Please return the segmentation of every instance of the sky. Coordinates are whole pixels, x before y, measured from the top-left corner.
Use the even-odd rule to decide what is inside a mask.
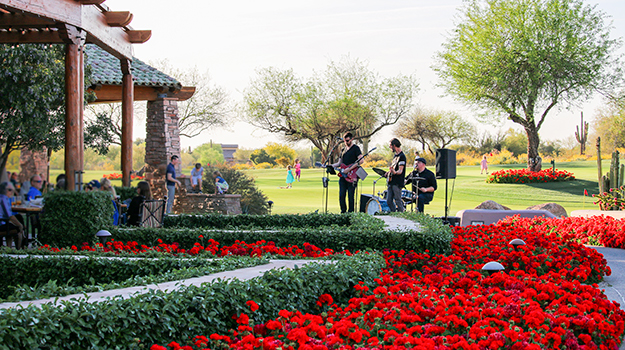
[[[151,29],[153,35],[146,43],[134,45],[134,56],[145,62],[155,62],[166,58],[172,66],[183,69],[196,67],[201,71],[208,71],[214,84],[225,88],[233,102],[240,103],[245,89],[260,68],[273,67],[293,70],[299,77],[308,78],[316,71],[323,71],[330,61],[337,61],[346,56],[367,62],[370,69],[386,77],[414,74],[418,78],[420,89],[416,100],[417,106],[457,111],[467,120],[473,121],[474,112],[448,96],[443,96],[444,91],[436,86],[438,79],[432,68],[435,55],[454,26],[454,19],[463,0],[358,0],[296,0],[234,0],[224,1],[202,0],[108,0],[104,4],[114,11],[130,11],[134,16],[131,25],[134,29]],[[236,144],[245,148],[261,148],[268,142],[282,142],[279,136],[259,130],[245,123],[232,121],[227,128],[212,129],[192,139],[181,137],[182,148],[194,148],[206,142]],[[573,136],[582,110],[586,120],[590,120],[603,101],[598,97],[549,115],[540,132],[541,140],[556,140]],[[586,1],[609,15],[613,23],[612,37],[625,37],[625,1],[619,0]],[[134,138],[145,137],[145,116],[136,115]],[[373,144],[384,143],[393,136],[394,127],[390,126],[373,138]],[[475,123],[480,130],[494,132],[499,128]],[[521,128],[510,123],[499,127],[505,130],[510,127]]]

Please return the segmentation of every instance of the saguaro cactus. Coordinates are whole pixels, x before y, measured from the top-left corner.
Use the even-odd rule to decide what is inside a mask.
[[[583,112],[581,112],[581,124],[580,126],[576,126],[576,130],[575,135],[577,142],[580,143],[580,154],[583,155],[585,154],[587,138],[588,134],[588,129],[589,125],[588,122],[584,123],[583,118]],[[581,126],[581,131],[580,129]]]

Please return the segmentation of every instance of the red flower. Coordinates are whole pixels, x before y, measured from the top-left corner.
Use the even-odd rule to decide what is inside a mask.
[[[251,311],[254,312],[258,310],[259,308],[258,304],[252,300],[250,300],[246,302],[246,304],[249,308],[250,306]]]

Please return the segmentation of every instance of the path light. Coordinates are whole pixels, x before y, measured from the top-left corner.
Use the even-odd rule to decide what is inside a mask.
[[[272,205],[273,207],[274,202],[270,200],[270,201],[267,202],[269,209],[269,215],[271,215]]]
[[[481,270],[486,271],[490,276],[494,273],[499,272],[505,270],[504,266],[498,262],[494,261],[490,261],[483,266]]]
[[[523,240],[519,239],[514,239],[508,243],[513,246],[516,252],[517,250],[518,252],[518,247],[526,245],[526,244]]]
[[[106,230],[101,230],[97,232],[96,235],[99,239],[101,244],[104,245],[106,244],[108,238],[113,235],[108,231]]]

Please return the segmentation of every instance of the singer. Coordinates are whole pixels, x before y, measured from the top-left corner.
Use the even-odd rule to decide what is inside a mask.
[[[344,134],[343,139],[345,146],[339,162],[331,165],[336,168],[343,165],[348,167],[342,170],[347,173],[360,165],[364,161],[361,150],[358,146],[354,144],[352,133],[348,132]],[[349,183],[344,176],[339,179],[339,202],[341,210],[341,213],[350,212],[354,212],[355,203],[354,198],[355,192],[357,185],[357,180]],[[346,195],[349,205],[349,207],[347,206],[346,199]]]

